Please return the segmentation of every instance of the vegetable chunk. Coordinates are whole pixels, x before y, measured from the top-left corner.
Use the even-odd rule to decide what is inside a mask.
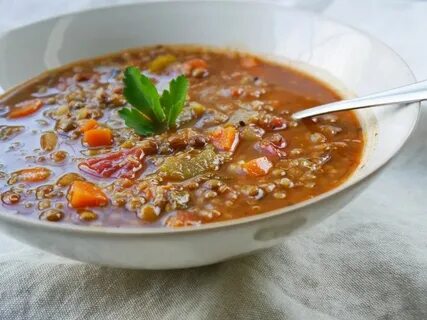
[[[79,165],[79,169],[98,177],[105,178],[111,177],[120,178],[135,178],[144,168],[143,162],[145,154],[142,148],[136,147],[132,149],[110,153],[103,156],[92,158],[82,162]]]
[[[140,72],[139,68],[133,67],[127,67],[124,73],[124,95],[127,101],[133,107],[127,107],[123,108],[118,111],[119,115],[125,122],[127,126],[134,129],[137,134],[144,136],[148,136],[160,133],[170,128],[175,127],[177,118],[182,111],[184,106],[189,86],[189,81],[182,74],[169,82],[169,90],[164,90],[161,96],[159,94],[155,86],[150,79]]]
[[[13,173],[12,174],[8,182],[9,184],[13,184],[19,182],[27,182],[31,183],[36,182],[40,182],[45,180],[49,178],[51,174],[51,170],[48,169],[43,167],[35,167],[33,168],[23,169],[15,172]]]
[[[210,137],[213,144],[216,148],[222,151],[234,151],[237,146],[239,142],[239,133],[234,127],[230,126],[225,128],[219,127],[211,133]]]
[[[88,146],[92,147],[107,146],[112,144],[113,142],[113,136],[111,130],[107,128],[94,128],[96,129],[91,129],[84,132],[84,142],[88,144]]]
[[[201,218],[196,214],[191,212],[182,211],[178,211],[175,216],[173,216],[168,219],[167,218],[166,224],[168,227],[175,228],[183,227],[200,225],[202,222]]]
[[[90,119],[84,123],[85,124],[81,126],[80,129],[81,132],[85,132],[98,127],[98,122],[94,119]]]
[[[97,186],[89,182],[83,181],[74,181],[71,186],[69,192],[69,198],[70,204],[73,208],[94,207],[104,206],[108,204],[108,199],[104,192]]]
[[[13,119],[27,116],[34,113],[40,109],[43,106],[43,102],[39,99],[32,99],[34,100],[29,100],[16,104],[14,108],[9,112],[8,117],[8,118]]]
[[[244,168],[248,175],[255,177],[263,176],[268,174],[273,165],[272,164],[268,159],[267,157],[261,157],[249,161],[244,164]]]
[[[150,62],[148,67],[150,71],[155,73],[163,71],[167,66],[176,61],[176,57],[174,55],[170,54],[164,54],[166,55],[161,55],[157,57],[152,61]]]
[[[214,170],[221,162],[221,158],[217,155],[212,146],[208,146],[205,150],[193,157],[188,159],[184,156],[180,157],[174,156],[167,158],[158,170],[166,176],[173,179],[182,180],[190,178],[198,175],[210,170]]]

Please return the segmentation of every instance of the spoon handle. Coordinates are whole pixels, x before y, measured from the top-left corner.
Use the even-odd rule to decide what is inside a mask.
[[[405,86],[384,91],[363,97],[352,99],[339,101],[307,109],[297,112],[292,115],[293,119],[297,120],[313,116],[339,111],[387,105],[387,104],[408,103],[418,101],[427,100],[427,80],[426,80]]]

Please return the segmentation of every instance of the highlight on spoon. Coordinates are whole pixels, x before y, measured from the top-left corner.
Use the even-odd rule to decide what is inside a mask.
[[[413,102],[427,100],[427,81],[422,81],[420,82],[397,88],[392,89],[362,97],[354,98],[356,99],[343,100],[330,103],[299,111],[291,115],[292,119],[296,120],[300,120],[304,118],[325,114],[327,113],[364,108],[379,107],[387,105],[406,104]]]

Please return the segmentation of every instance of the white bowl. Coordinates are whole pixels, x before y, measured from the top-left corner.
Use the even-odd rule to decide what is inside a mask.
[[[400,57],[384,44],[357,30],[311,13],[289,9],[278,4],[251,2],[191,1],[144,3],[81,12],[36,23],[7,33],[0,36],[0,86],[7,89],[46,70],[75,60],[124,49],[158,43],[171,44],[199,44],[244,50],[278,59],[292,66],[309,71],[338,89],[361,95],[414,82],[414,78],[408,67]],[[359,194],[403,145],[415,126],[419,110],[418,103],[403,107],[390,106],[357,112],[366,131],[367,143],[362,164],[346,183],[328,193],[295,205],[263,214],[231,221],[175,230],[163,229],[95,227],[47,223],[28,219],[9,212],[0,212],[0,227],[5,232],[21,241],[53,253],[82,261],[113,266],[131,268],[162,269],[198,266],[218,262],[272,246],[288,236],[318,222],[336,212]]]

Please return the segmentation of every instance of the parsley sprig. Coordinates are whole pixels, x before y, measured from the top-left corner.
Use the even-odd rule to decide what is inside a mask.
[[[120,116],[128,127],[133,128],[137,134],[144,136],[150,136],[175,127],[177,118],[183,109],[189,85],[187,78],[182,75],[170,81],[169,86],[169,90],[164,90],[161,97],[156,88],[149,78],[142,74],[138,68],[134,67],[127,67],[124,72],[124,95],[127,101],[131,106],[122,108],[118,112]]]

